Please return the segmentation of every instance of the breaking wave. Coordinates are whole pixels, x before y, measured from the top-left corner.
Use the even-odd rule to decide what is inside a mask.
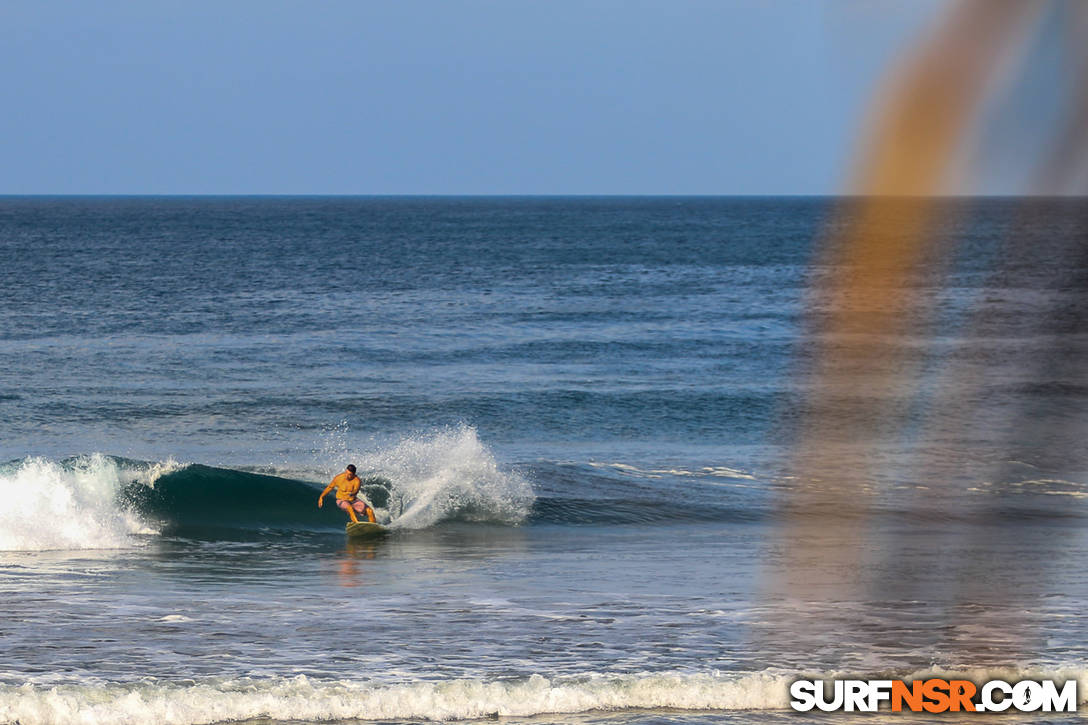
[[[171,534],[213,536],[226,530],[343,530],[344,516],[327,498],[324,508],[316,508],[317,495],[329,479],[315,473],[312,480],[196,464],[137,461],[96,454],[55,461],[33,457],[0,465],[0,550],[99,549],[126,548],[140,542],[139,535]],[[400,529],[426,528],[447,521],[491,522],[506,525],[522,523],[531,511],[534,498],[529,482],[516,473],[503,471],[473,430],[466,427],[405,440],[386,450],[356,459],[363,482],[361,493],[373,504],[381,521]]]
[[[96,454],[57,462],[41,458],[29,458],[0,466],[0,550],[97,549],[125,548],[132,545],[133,534],[155,534],[158,530],[153,521],[119,504],[119,498],[125,486],[133,484],[149,486],[162,476],[177,470],[178,463],[143,464]]]
[[[769,674],[721,675],[643,674],[639,675],[548,678],[538,675],[511,680],[489,681],[474,679],[417,682],[387,685],[349,681],[322,681],[301,676],[285,679],[221,679],[188,684],[149,682],[64,687],[0,686],[0,721],[32,725],[68,723],[154,723],[182,725],[268,718],[279,721],[366,720],[418,720],[443,721],[611,710],[670,708],[695,710],[758,709],[787,707],[788,678]]]
[[[0,686],[0,720],[25,725],[118,723],[201,724],[262,719],[278,721],[375,720],[459,721],[501,717],[525,717],[607,711],[670,709],[691,711],[788,710],[790,683],[801,677],[819,679],[854,677],[867,678],[923,679],[931,676],[969,680],[978,683],[993,679],[1012,681],[1031,679],[1078,680],[1079,703],[1087,701],[1088,672],[1079,667],[1048,669],[935,669],[906,673],[807,673],[776,671],[749,672],[601,674],[553,677],[539,675],[497,680],[472,679],[428,680],[394,684],[347,680],[321,680],[300,675],[289,678],[219,678],[175,683],[151,679],[136,682],[57,686],[28,684]]]

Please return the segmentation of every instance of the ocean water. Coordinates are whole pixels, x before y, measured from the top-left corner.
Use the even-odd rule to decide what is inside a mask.
[[[0,723],[404,722],[500,719],[528,723],[701,723],[863,719],[792,713],[787,689],[797,677],[963,675],[970,678],[1077,677],[1088,700],[1085,401],[1084,203],[996,199],[945,201],[939,243],[911,277],[873,299],[911,301],[910,324],[871,343],[869,359],[891,359],[897,382],[851,374],[848,395],[820,396],[819,354],[858,335],[825,332],[839,302],[813,292],[844,268],[822,249],[850,219],[836,199],[748,198],[3,198],[0,212]],[[343,512],[315,504],[320,489],[349,462],[357,465],[388,537],[346,541]],[[1000,721],[1042,721],[1026,713]]]

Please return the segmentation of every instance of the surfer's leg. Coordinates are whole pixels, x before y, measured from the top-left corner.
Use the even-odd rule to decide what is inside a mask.
[[[372,508],[361,501],[356,501],[352,507],[356,512],[365,514],[371,523],[376,523],[374,514]]]
[[[352,523],[358,523],[358,519],[353,505],[346,502],[342,500],[337,500],[337,505],[342,509],[347,512],[349,516]]]

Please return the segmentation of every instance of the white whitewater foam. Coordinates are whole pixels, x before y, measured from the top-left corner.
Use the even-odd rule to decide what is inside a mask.
[[[620,675],[593,674],[548,678],[540,675],[500,681],[469,679],[391,684],[344,680],[318,680],[305,677],[214,679],[179,684],[150,679],[138,682],[55,686],[30,684],[0,686],[0,722],[17,722],[21,725],[79,725],[148,723],[190,725],[265,718],[292,721],[315,721],[343,719],[456,721],[496,717],[529,717],[537,715],[668,708],[693,711],[755,710],[786,710],[789,706],[789,684],[798,679],[860,678],[865,679],[967,679],[977,683],[998,678],[1012,683],[1022,679],[1077,680],[1081,704],[1088,695],[1088,672],[1081,667],[1060,668],[934,669],[905,674],[873,673],[808,673],[773,671],[750,673],[647,673]]]
[[[887,678],[888,674],[829,673],[813,674],[764,671],[755,673],[657,674],[598,675],[547,678],[540,675],[511,680],[491,681],[471,679],[384,684],[346,680],[326,681],[299,676],[281,679],[211,679],[189,684],[154,681],[68,686],[0,685],[0,721],[32,725],[159,723],[163,725],[192,725],[254,719],[315,721],[344,719],[456,721],[496,717],[529,717],[537,715],[668,708],[693,711],[757,710],[786,710],[789,706],[788,686],[796,679]],[[1010,668],[930,670],[892,677],[907,680],[934,677],[968,679],[977,683],[996,678],[1011,682],[1023,679],[1077,679],[1082,704],[1088,691],[1088,672],[1081,668],[1039,670]]]
[[[405,439],[391,448],[363,456],[359,461],[359,470],[387,477],[392,482],[393,492],[388,513],[392,518],[391,525],[400,528],[426,528],[449,518],[517,524],[528,516],[535,497],[528,481],[514,472],[501,470],[490,450],[480,441],[474,428],[462,426],[457,428]]]
[[[260,718],[283,720],[383,719],[460,720],[497,716],[522,717],[548,713],[570,713],[604,710],[667,708],[702,710],[786,708],[789,678],[770,674],[718,675],[645,674],[549,679],[539,675],[517,680],[491,681],[474,680],[424,681],[397,685],[377,685],[365,682],[312,680],[302,676],[286,679],[258,680],[251,679],[213,680],[193,685],[152,682],[64,687],[0,686],[0,721],[31,725],[160,723],[164,725],[209,723]]]
[[[130,535],[156,533],[154,526],[121,507],[117,500],[117,494],[125,483],[136,481],[150,486],[160,476],[178,468],[179,464],[171,461],[154,465],[130,469],[105,456],[95,454],[61,464],[41,458],[29,458],[0,469],[0,551],[34,551],[64,549],[110,549],[131,547],[134,542]]]

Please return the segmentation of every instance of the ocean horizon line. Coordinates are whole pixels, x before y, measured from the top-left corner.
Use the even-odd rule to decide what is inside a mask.
[[[953,194],[917,195],[821,194],[783,194],[641,193],[524,193],[497,194],[477,193],[217,193],[153,193],[0,193],[0,200],[27,199],[829,199],[838,200],[861,199],[916,200],[964,200],[1063,199],[1070,200],[1087,198],[1080,194]]]

